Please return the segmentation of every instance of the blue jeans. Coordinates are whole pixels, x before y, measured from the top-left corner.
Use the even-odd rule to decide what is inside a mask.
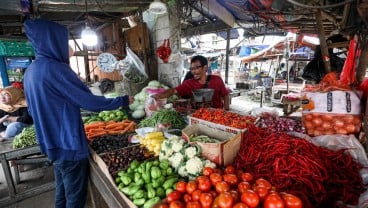
[[[57,160],[53,162],[55,178],[56,185],[55,198],[55,208],[84,208],[86,202],[87,190],[89,171],[89,163],[88,159],[84,159],[77,161],[63,161]]]
[[[25,124],[21,122],[14,122],[6,124],[5,137],[8,138],[14,137],[20,133],[21,133],[21,131],[26,127],[30,125],[26,124]]]

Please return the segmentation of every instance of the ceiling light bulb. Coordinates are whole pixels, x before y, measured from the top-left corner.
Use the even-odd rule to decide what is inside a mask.
[[[150,10],[148,11],[154,14],[163,14],[167,12],[167,10],[166,5],[158,0],[155,0],[155,1],[151,3],[148,10]]]
[[[97,45],[98,40],[96,32],[91,29],[90,27],[86,26],[86,28],[82,31],[81,36],[83,44],[85,44],[87,46],[93,46]]]

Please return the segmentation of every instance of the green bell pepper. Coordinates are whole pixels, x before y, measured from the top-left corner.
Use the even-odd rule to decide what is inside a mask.
[[[150,173],[152,178],[155,179],[160,177],[161,175],[161,171],[158,167],[154,166],[151,168],[151,172]]]
[[[144,203],[143,208],[151,208],[160,201],[160,198],[159,197],[155,197],[149,200]]]
[[[166,159],[165,159],[161,161],[159,165],[159,166],[162,170],[166,170],[169,166],[169,161]]]

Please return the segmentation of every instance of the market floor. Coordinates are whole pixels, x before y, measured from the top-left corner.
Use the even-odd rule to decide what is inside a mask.
[[[31,165],[24,166],[24,171],[20,172],[21,183],[16,185],[17,192],[21,193],[27,190],[38,186],[48,182],[53,181],[53,168],[49,166]],[[230,110],[237,112],[241,114],[247,114],[251,111],[258,110],[266,110],[276,112],[281,116],[283,112],[282,107],[278,106],[274,106],[266,100],[266,102],[262,104],[262,108],[260,108],[260,100],[253,96],[245,95],[244,96],[234,97],[231,103]],[[5,208],[48,208],[53,207],[54,201],[54,190],[52,190],[23,200],[16,203]],[[8,196],[8,190],[3,171],[0,165],[0,200],[4,197]],[[93,207],[89,199],[86,208]],[[1,150],[1,143],[0,148]]]

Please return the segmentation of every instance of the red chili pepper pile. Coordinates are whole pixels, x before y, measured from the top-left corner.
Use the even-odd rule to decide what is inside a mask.
[[[248,131],[242,141],[240,150],[234,161],[234,166],[239,169],[252,173],[255,177],[262,177],[268,180],[280,191],[285,191],[300,197],[305,208],[322,208],[335,207],[337,201],[342,201],[346,204],[357,205],[360,194],[364,191],[363,183],[359,171],[362,167],[359,163],[355,162],[350,155],[344,153],[345,150],[333,151],[323,147],[319,147],[303,139],[293,137],[284,133],[273,133],[264,129],[253,126],[248,126]]]
[[[193,117],[205,120],[211,122],[224,125],[230,127],[241,129],[247,128],[248,124],[250,123],[254,123],[256,119],[255,117],[246,115],[240,115],[236,113],[231,112],[222,110],[223,109],[214,109],[203,108],[196,110],[192,115]]]

